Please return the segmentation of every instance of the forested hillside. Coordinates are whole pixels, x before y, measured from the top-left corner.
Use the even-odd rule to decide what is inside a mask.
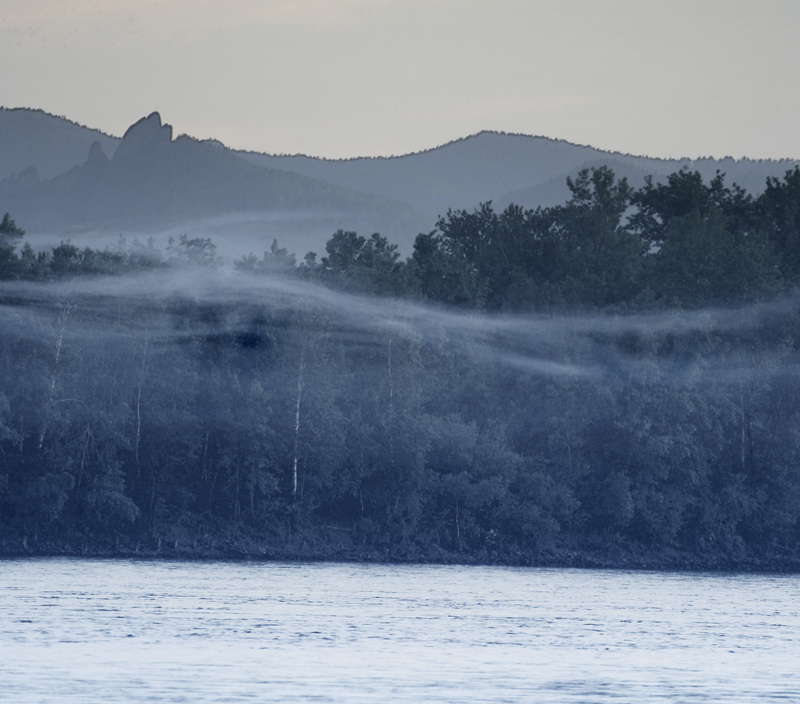
[[[276,242],[264,255],[242,257],[231,271],[221,266],[212,240],[186,235],[160,250],[152,244],[124,241],[103,251],[64,245],[36,253],[9,215],[0,224],[0,546],[6,552],[426,560],[663,567],[797,569],[800,565],[800,369],[800,168],[769,180],[760,196],[686,169],[635,190],[606,167],[583,171],[568,183],[570,199],[561,205],[529,211],[516,206],[450,211],[417,239],[407,260],[385,237],[337,231],[322,254],[297,258]]]

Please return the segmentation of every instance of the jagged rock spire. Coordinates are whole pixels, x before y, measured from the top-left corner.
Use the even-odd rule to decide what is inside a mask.
[[[128,128],[115,154],[115,159],[137,153],[149,152],[167,145],[172,141],[172,126],[167,124],[162,125],[161,118],[158,112],[154,112],[146,117],[139,120]]]

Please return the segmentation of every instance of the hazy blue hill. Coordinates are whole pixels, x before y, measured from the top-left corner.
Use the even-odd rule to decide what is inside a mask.
[[[753,195],[758,195],[764,190],[767,177],[772,176],[781,177],[788,170],[792,169],[797,162],[790,160],[713,159],[709,158],[697,159],[664,160],[599,152],[600,156],[586,160],[570,171],[560,173],[556,177],[529,187],[508,192],[495,202],[496,207],[503,208],[512,203],[525,207],[550,206],[565,202],[571,196],[566,183],[566,177],[575,177],[581,169],[606,166],[612,169],[618,178],[626,178],[631,186],[638,188],[644,185],[646,176],[652,176],[656,182],[665,181],[668,175],[684,168],[699,172],[706,181],[713,179],[718,171],[725,174],[726,185],[737,184]]]
[[[4,108],[0,110],[0,213],[9,211],[30,234],[66,235],[181,230],[193,235],[251,242],[256,252],[275,238],[302,256],[309,248],[319,251],[330,235],[341,227],[367,235],[379,231],[409,253],[416,234],[433,228],[436,217],[451,209],[470,208],[491,199],[499,209],[512,202],[528,207],[558,205],[570,196],[565,180],[581,169],[606,165],[638,188],[649,174],[660,180],[683,167],[697,170],[708,180],[719,170],[754,195],[762,192],[767,176],[781,176],[795,165],[794,161],[711,159],[667,160],[613,153],[548,138],[487,131],[422,152],[402,156],[332,160],[303,156],[271,155],[230,150],[214,140],[200,141],[183,135],[173,140],[171,128],[163,125],[157,113],[136,123],[121,140],[38,110]]]
[[[757,195],[763,189],[767,175],[781,176],[797,162],[789,160],[678,159],[670,160],[619,154],[542,137],[492,132],[481,133],[426,151],[397,157],[330,160],[300,156],[275,156],[246,152],[239,152],[247,159],[255,163],[293,171],[311,177],[404,201],[432,217],[446,212],[448,208],[472,208],[479,202],[491,200],[502,206],[512,202],[530,207],[553,205],[564,201],[569,194],[565,178],[577,173],[581,168],[608,165],[636,186],[642,185],[647,174],[659,179],[685,166],[699,171],[707,179],[713,178],[718,169],[726,173],[728,183],[735,182]]]
[[[448,208],[469,208],[482,201],[499,198],[510,191],[541,183],[575,168],[586,160],[586,148],[560,141],[539,137],[484,132],[423,152],[396,157],[361,158],[342,160],[328,160],[297,156],[272,156],[243,152],[244,157],[256,163],[294,171],[299,174],[340,184],[344,186],[401,200],[432,216],[445,213]]]
[[[22,108],[0,108],[0,180],[15,175],[31,167],[35,168],[41,178],[53,178],[84,162],[91,145],[98,142],[103,153],[111,158],[120,140],[93,129],[82,126],[63,117],[57,117],[38,110]]]
[[[664,180],[667,176],[690,162],[676,161],[664,161],[639,157],[628,157],[620,155],[610,154],[601,157],[584,161],[567,172],[561,172],[555,177],[529,187],[511,191],[495,201],[496,208],[504,208],[512,203],[529,208],[553,206],[564,202],[570,198],[570,192],[566,181],[567,177],[575,177],[581,169],[607,166],[612,169],[618,178],[627,178],[631,185],[638,188],[643,185],[647,176],[653,176],[656,181]],[[763,190],[763,181],[762,181],[757,190]]]
[[[222,218],[220,225],[236,220],[240,231],[245,220],[249,234],[265,230],[265,221],[280,215],[294,221],[283,240],[304,255],[304,246],[324,243],[337,227],[382,229],[412,240],[423,220],[405,205],[377,196],[360,193],[293,173],[259,166],[245,160],[214,142],[203,142],[184,136],[172,140],[172,129],[155,112],[129,128],[110,160],[97,142],[87,152],[84,163],[53,179],[40,179],[30,170],[0,183],[0,207],[14,213],[15,219],[30,231],[74,234],[83,231],[144,231],[192,224],[192,232],[205,221]]]

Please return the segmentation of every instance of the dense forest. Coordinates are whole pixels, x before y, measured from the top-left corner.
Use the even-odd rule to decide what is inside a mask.
[[[688,169],[634,190],[608,168],[596,168],[567,181],[572,197],[560,206],[527,210],[513,205],[497,213],[490,203],[442,215],[431,232],[420,234],[408,259],[380,234],[334,233],[322,253],[299,259],[278,244],[225,266],[211,240],[184,235],[161,250],[152,243],[126,242],[101,250],[63,244],[48,251],[34,252],[9,214],[0,223],[0,550],[5,554],[115,554],[409,560],[662,567],[800,569],[800,168],[770,180],[757,199],[719,175],[709,183]]]

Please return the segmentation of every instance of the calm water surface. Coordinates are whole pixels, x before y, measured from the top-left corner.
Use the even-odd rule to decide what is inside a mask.
[[[731,702],[800,701],[800,576],[728,575],[466,567],[315,564],[266,564],[57,559],[0,561],[0,702],[350,702]]]

